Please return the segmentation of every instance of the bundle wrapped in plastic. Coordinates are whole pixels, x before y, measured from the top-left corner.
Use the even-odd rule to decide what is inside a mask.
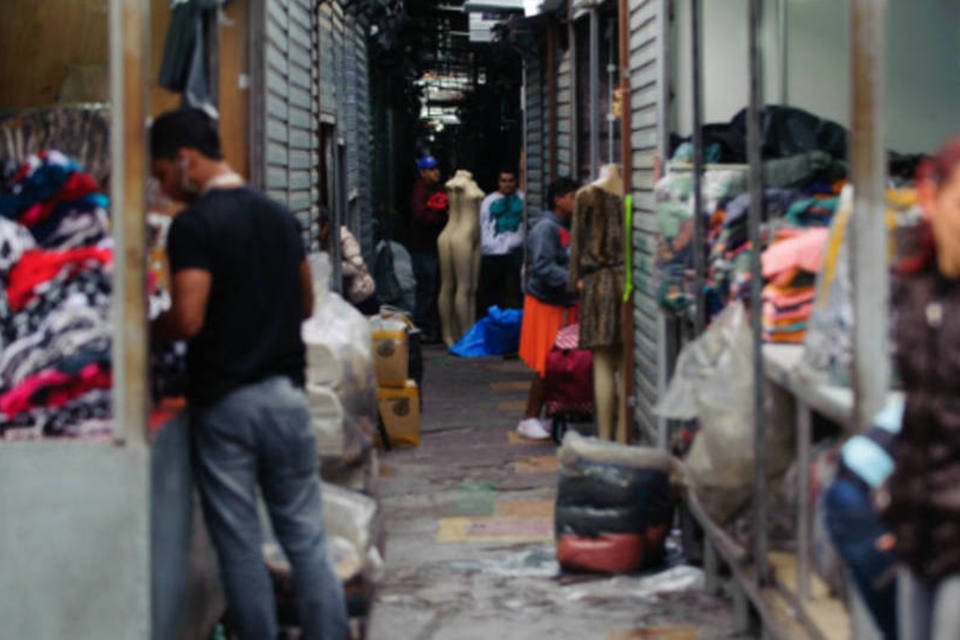
[[[313,261],[315,292],[314,314],[302,324],[302,334],[306,347],[306,390],[316,430],[325,473],[364,460],[370,451],[372,435],[377,420],[376,388],[369,323],[365,317],[336,293],[329,291],[326,284],[329,267],[326,260],[318,258]]]
[[[567,570],[613,573],[624,573],[659,564],[665,556],[665,540],[672,520],[676,497],[675,486],[679,481],[680,464],[669,455],[659,450],[626,446],[584,437],[569,431],[559,452],[561,466],[555,514],[558,561]]]
[[[335,570],[342,582],[346,583],[359,578],[375,584],[382,578],[384,564],[378,544],[381,524],[376,500],[360,493],[324,483],[322,488],[324,507],[324,521],[328,552]],[[272,573],[281,578],[290,575],[291,566],[280,545],[274,536],[264,514],[261,515],[268,533],[263,548],[264,559]]]
[[[702,336],[684,347],[679,357],[674,377],[655,411],[662,417],[680,420],[697,419],[700,427],[685,462],[686,476],[710,516],[721,525],[729,522],[752,498],[755,469],[753,393],[753,342],[749,319],[742,303],[738,302],[725,309]],[[772,416],[768,423],[768,475],[775,477],[784,474],[792,459],[793,434],[790,421]],[[770,403],[770,411],[783,409],[784,403]]]

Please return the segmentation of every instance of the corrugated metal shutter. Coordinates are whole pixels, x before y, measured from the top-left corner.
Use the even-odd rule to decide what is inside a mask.
[[[526,163],[526,200],[528,209],[531,214],[539,213],[543,209],[544,175],[544,122],[545,108],[543,96],[543,87],[545,80],[540,56],[526,58],[525,113],[526,135],[525,155]]]
[[[373,264],[374,250],[372,192],[372,144],[369,69],[366,32],[365,26],[359,22],[354,25],[353,35],[354,43],[354,81],[351,85],[355,99],[356,128],[353,143],[356,149],[357,166],[356,207],[359,219],[357,236],[367,264]]]
[[[572,173],[571,155],[572,149],[572,74],[571,52],[569,47],[564,50],[560,51],[558,56],[557,83],[557,175],[570,177]]]
[[[634,352],[636,395],[636,419],[642,430],[651,435],[656,431],[656,422],[652,409],[657,400],[659,320],[654,283],[654,262],[656,242],[656,222],[654,209],[655,163],[659,141],[658,133],[662,92],[660,59],[663,54],[661,38],[662,0],[630,0],[630,54],[629,67],[631,94],[631,148],[632,152],[634,213],[633,241],[634,255],[633,277],[636,291],[634,296],[635,342]]]
[[[319,17],[320,61],[319,68],[320,90],[320,108],[322,116],[325,122],[332,123],[336,122],[336,110],[337,100],[336,89],[337,83],[335,47],[333,33],[333,10],[330,3],[324,3],[320,6]]]
[[[315,111],[316,93],[313,72],[317,42],[314,4],[313,0],[265,0],[262,94],[263,106],[263,168],[259,177],[263,188],[270,196],[287,205],[297,216],[303,226],[305,246],[311,251],[317,246],[316,206],[317,198],[315,172],[318,162],[317,120]]]

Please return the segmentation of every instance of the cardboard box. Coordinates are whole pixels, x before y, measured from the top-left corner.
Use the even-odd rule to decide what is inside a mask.
[[[407,380],[403,388],[378,388],[378,402],[380,414],[385,426],[387,434],[393,446],[418,446],[420,442],[421,415],[420,411],[419,390],[415,381]]]
[[[402,328],[389,327],[379,328],[374,328],[372,332],[375,368],[378,386],[383,387],[404,388],[407,382],[409,366],[409,346],[407,330],[404,325]]]

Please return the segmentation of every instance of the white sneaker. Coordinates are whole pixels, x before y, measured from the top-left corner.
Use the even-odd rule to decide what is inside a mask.
[[[517,432],[522,436],[529,439],[540,440],[550,439],[551,435],[550,430],[546,428],[543,421],[538,418],[527,418],[520,421],[517,428]]]

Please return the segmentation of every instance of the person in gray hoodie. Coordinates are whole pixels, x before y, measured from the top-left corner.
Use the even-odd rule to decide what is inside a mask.
[[[570,233],[569,227],[573,212],[578,183],[568,178],[558,178],[549,185],[547,199],[551,209],[538,217],[527,237],[528,266],[520,347],[520,357],[535,373],[528,397],[527,410],[517,429],[522,436],[534,439],[546,439],[550,437],[550,425],[540,417],[545,401],[544,379],[547,356],[560,329],[575,321],[575,312],[570,308],[576,305],[577,295],[568,289]]]

